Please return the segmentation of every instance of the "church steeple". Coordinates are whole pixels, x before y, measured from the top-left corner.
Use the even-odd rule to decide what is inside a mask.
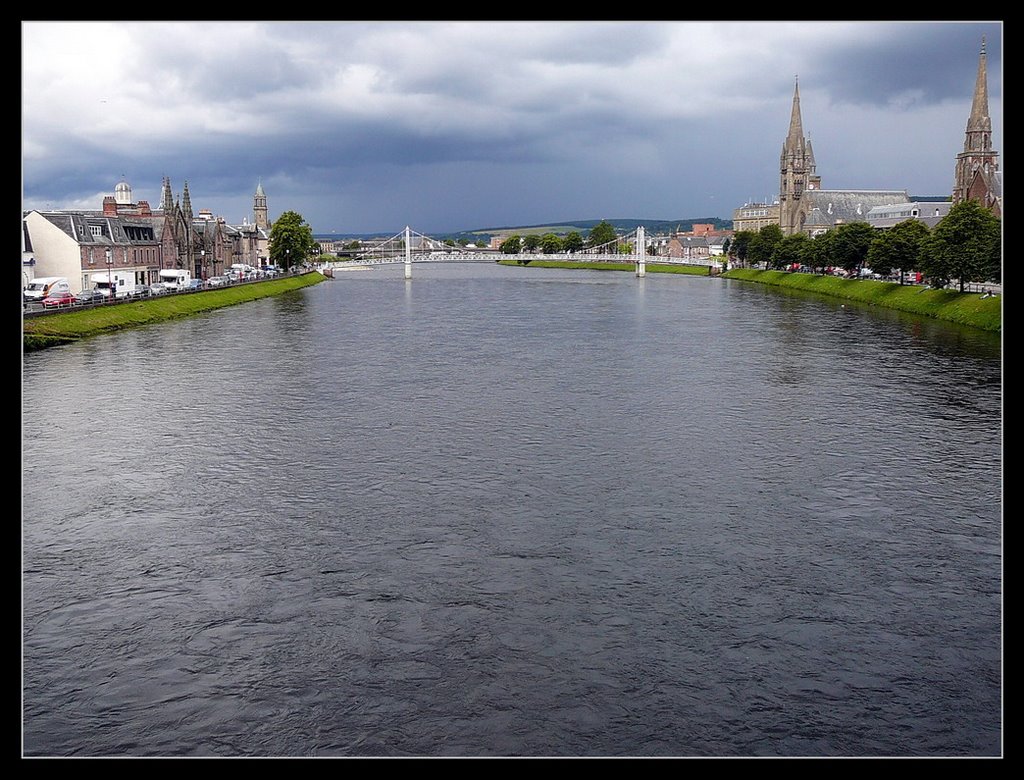
[[[991,121],[988,108],[987,79],[987,70],[985,46],[985,40],[983,36],[970,117],[967,124],[964,151],[980,151],[990,147]]]
[[[174,205],[169,176],[163,178],[161,201],[161,207],[165,214],[171,215],[174,209]]]
[[[799,207],[801,195],[806,189],[814,189],[820,185],[820,178],[816,175],[813,151],[809,139],[805,139],[803,132],[798,79],[795,84],[789,127],[780,158],[780,225],[785,235],[800,231]]]
[[[798,78],[797,77],[791,111],[791,118],[786,143],[787,148],[791,149],[803,143],[804,138],[803,134],[799,92]]]
[[[971,110],[966,126],[963,152],[957,155],[954,189],[952,199],[954,203],[959,203],[967,199],[976,174],[980,171],[982,177],[987,178],[998,170],[998,154],[992,150],[992,130],[988,104],[986,44],[983,36]]]
[[[184,185],[182,200],[182,209],[183,215],[187,223],[191,224],[193,218],[193,214],[189,191],[187,180]]]
[[[255,223],[258,228],[266,229],[269,228],[267,200],[261,181],[258,183],[254,198],[253,207]]]

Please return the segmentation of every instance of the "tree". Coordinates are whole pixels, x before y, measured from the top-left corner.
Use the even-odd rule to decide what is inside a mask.
[[[807,260],[810,250],[812,239],[804,233],[796,233],[785,237],[776,243],[769,261],[770,267],[780,269],[792,264],[797,264],[801,265],[808,264]]]
[[[751,242],[757,234],[753,231],[738,231],[734,235],[729,248],[730,254],[738,260],[741,264],[745,264],[747,259],[749,246]]]
[[[835,230],[835,235],[831,248],[835,264],[852,274],[857,273],[865,261],[870,247],[875,237],[875,230],[867,222],[853,222],[839,225]]]
[[[457,242],[460,246],[465,247],[470,243],[469,239],[465,237],[460,237],[457,241]]]
[[[546,233],[541,238],[541,249],[544,254],[558,254],[562,249],[563,242],[560,237],[553,233]]]
[[[587,245],[592,248],[617,241],[617,235],[613,226],[603,220],[588,233]],[[609,250],[614,253],[614,249]]]
[[[929,233],[928,227],[922,222],[916,219],[908,219],[879,234],[870,245],[867,257],[868,266],[876,273],[887,276],[898,268],[900,272],[900,284],[904,284],[905,272],[916,268],[919,260],[922,244]]]
[[[834,265],[833,245],[836,233],[830,230],[813,237],[805,255],[807,264],[819,273],[824,273],[827,268]]]
[[[521,249],[521,239],[519,235],[511,235],[499,244],[499,251],[505,254],[519,254]]]
[[[357,250],[361,248],[361,242],[358,240],[354,240],[344,245],[345,249],[353,250]]]
[[[538,234],[532,233],[526,236],[523,240],[522,247],[523,251],[533,253],[541,246],[541,238]]]
[[[968,200],[955,205],[923,242],[919,270],[925,274],[933,286],[943,286],[951,280],[958,279],[961,292],[968,281],[1001,280],[1001,221],[977,202]]]
[[[569,253],[574,253],[583,249],[585,245],[582,235],[577,231],[572,231],[566,235],[562,242],[562,249]]]
[[[269,240],[269,255],[271,263],[286,270],[301,265],[319,253],[319,245],[313,237],[312,229],[299,214],[293,211],[286,211],[272,225]]]
[[[775,247],[783,238],[781,227],[777,224],[770,224],[761,228],[750,242],[747,251],[747,257],[752,264],[762,263],[769,264]]]

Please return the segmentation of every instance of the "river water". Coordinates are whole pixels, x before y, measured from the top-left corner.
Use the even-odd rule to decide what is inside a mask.
[[[417,265],[407,282],[400,265],[347,274],[302,291],[32,354],[23,359],[23,755],[38,756],[990,756],[1002,755],[1001,355],[999,338],[933,321],[722,279],[456,264]]]

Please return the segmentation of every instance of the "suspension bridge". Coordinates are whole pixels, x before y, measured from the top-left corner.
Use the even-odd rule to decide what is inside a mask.
[[[405,278],[412,278],[412,263],[443,262],[493,262],[495,254],[446,243],[439,239],[419,233],[407,226],[404,230],[387,239],[369,244],[357,250],[350,250],[349,259],[321,263],[322,267],[334,269],[404,263]],[[630,233],[600,245],[586,247],[571,253],[542,254],[530,253],[501,255],[502,259],[521,260],[525,262],[542,259],[599,262],[633,263],[637,277],[645,276],[648,257],[645,230],[641,225]],[[698,262],[682,258],[659,256],[655,259],[659,264],[714,265],[710,260]]]

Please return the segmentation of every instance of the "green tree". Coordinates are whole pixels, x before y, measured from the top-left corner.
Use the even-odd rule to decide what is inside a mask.
[[[507,237],[499,246],[499,251],[504,254],[519,254],[521,250],[521,238],[518,234]]]
[[[813,240],[807,235],[800,232],[784,237],[774,246],[769,262],[770,267],[780,269],[792,264],[809,265],[807,260]]]
[[[523,239],[522,246],[523,251],[533,253],[541,246],[541,238],[538,234],[532,233],[529,234]]]
[[[563,246],[562,247],[565,252],[572,253],[578,252],[584,248],[585,244],[583,237],[578,231],[572,231],[566,235],[562,242]]]
[[[776,224],[770,224],[761,228],[750,242],[747,251],[747,258],[752,264],[764,263],[769,266],[775,246],[783,239],[783,234],[780,226]]]
[[[807,264],[819,273],[825,273],[826,269],[834,265],[835,261],[833,251],[833,245],[836,233],[830,230],[813,237],[805,255]]]
[[[831,248],[835,264],[841,267],[849,273],[856,274],[864,263],[871,245],[876,236],[874,228],[865,222],[851,222],[834,227],[835,235]]]
[[[968,200],[955,205],[923,242],[919,270],[923,272],[934,286],[943,286],[951,280],[958,279],[961,292],[969,281],[997,281],[1001,279],[1002,254],[1001,249],[1001,221],[977,202]]]
[[[465,247],[470,243],[469,239],[465,237],[460,237],[457,241],[457,242],[460,246]]]
[[[587,245],[592,248],[617,241],[617,235],[613,226],[603,220],[589,232],[587,240]],[[616,250],[610,249],[611,253]]]
[[[293,211],[286,211],[272,225],[269,238],[269,256],[272,263],[286,270],[301,265],[319,254],[319,245],[313,237],[312,229],[299,214]]]
[[[887,276],[898,268],[900,272],[900,285],[904,283],[906,272],[916,268],[919,260],[922,245],[929,233],[928,227],[922,222],[916,219],[907,219],[878,234],[869,248],[867,259],[868,266],[876,273]]]
[[[344,245],[344,249],[356,250],[360,249],[362,245],[359,240],[354,240]]]
[[[735,257],[741,264],[745,264],[747,259],[750,244],[757,234],[753,231],[737,231],[734,235],[731,243],[729,249],[731,256]]]
[[[541,238],[541,249],[544,254],[556,254],[562,251],[563,242],[561,238],[555,234],[550,232],[545,234]]]
[[[454,240],[454,239],[449,238],[444,240],[444,245],[450,247],[454,247],[456,244]]]

